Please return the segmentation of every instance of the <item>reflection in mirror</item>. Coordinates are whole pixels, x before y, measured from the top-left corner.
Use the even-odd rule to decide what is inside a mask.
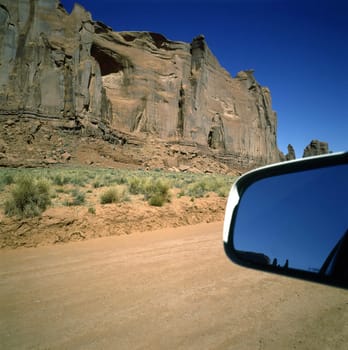
[[[255,182],[248,187],[242,195],[238,208],[234,229],[233,244],[240,258],[259,264],[270,265],[280,269],[293,269],[333,276],[342,278],[342,274],[346,274],[347,282],[348,214],[348,165],[344,164],[265,178]]]

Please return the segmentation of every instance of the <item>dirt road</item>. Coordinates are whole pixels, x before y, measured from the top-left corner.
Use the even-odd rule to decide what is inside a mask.
[[[169,230],[104,238],[61,245],[0,251],[0,349],[280,349],[346,349],[348,341],[348,291],[313,284],[252,271],[234,265],[227,260],[222,249],[221,236],[222,223],[214,223]]]

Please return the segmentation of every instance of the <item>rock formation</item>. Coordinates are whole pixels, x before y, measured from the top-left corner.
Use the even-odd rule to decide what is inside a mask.
[[[102,23],[94,22],[88,12],[77,4],[69,15],[57,0],[0,0],[0,118],[36,118],[48,122],[62,130],[98,137],[113,143],[126,144],[131,137],[143,140],[156,138],[161,142],[192,147],[232,167],[248,168],[281,160],[276,140],[277,117],[272,108],[270,90],[257,84],[252,70],[239,72],[234,79],[220,65],[208,47],[204,37],[200,35],[188,43],[170,41],[160,34],[144,32],[115,32]]]
[[[328,144],[327,142],[323,142],[318,140],[312,140],[308,146],[304,149],[303,157],[316,156],[316,155],[327,154],[329,153],[329,149]]]
[[[109,123],[112,117],[110,104],[106,96],[100,72],[100,66],[91,55],[91,51],[94,35],[94,24],[89,13],[77,4],[70,15],[54,0],[36,1],[30,0],[12,1],[1,1],[0,8],[1,31],[0,36],[0,114],[5,115],[17,115],[56,120],[67,128],[79,128],[79,122],[83,123],[87,121]]]
[[[203,36],[199,36],[190,43],[171,42],[159,34],[136,32],[120,33],[98,30],[92,52],[103,68],[103,59],[114,60],[115,71],[102,71],[104,85],[113,110],[113,127],[128,132],[144,132],[158,136],[165,140],[204,147],[213,152],[218,158],[231,164],[238,164],[246,166],[273,162],[279,160],[279,153],[276,143],[276,115],[271,106],[271,99],[269,90],[260,86],[256,81],[252,71],[239,72],[236,78],[232,78],[220,65],[209,49]]]
[[[295,151],[292,145],[290,143],[287,148],[288,149],[288,153],[285,156],[285,160],[292,160],[296,159],[296,156]]]

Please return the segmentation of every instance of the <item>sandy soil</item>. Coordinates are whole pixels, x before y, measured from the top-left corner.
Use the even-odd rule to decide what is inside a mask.
[[[222,222],[149,232],[109,237],[68,244],[42,246],[36,248],[0,249],[0,347],[6,349],[225,349],[346,349],[348,341],[348,291],[245,269],[229,262],[222,249],[221,236]]]
[[[177,198],[174,194],[171,202],[161,207],[154,207],[140,199],[124,203],[101,205],[95,200],[95,213],[90,213],[87,206],[59,207],[52,207],[48,209],[39,217],[22,220],[6,217],[0,209],[0,248],[10,247],[15,248],[23,246],[28,247],[34,247],[42,245],[63,243],[107,236],[128,234],[165,228],[176,227],[201,223],[208,223],[223,220],[226,203],[226,198],[222,198],[211,192],[208,197],[191,200],[188,196]]]

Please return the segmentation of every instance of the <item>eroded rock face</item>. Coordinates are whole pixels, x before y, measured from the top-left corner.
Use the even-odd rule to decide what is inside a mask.
[[[54,120],[68,130],[77,130],[115,142],[117,131],[124,135],[156,137],[163,142],[196,147],[228,165],[248,168],[281,160],[276,141],[277,116],[272,109],[270,90],[257,84],[252,70],[239,72],[234,79],[220,65],[208,47],[202,34],[189,43],[170,41],[160,34],[144,32],[115,32],[102,23],[92,21],[91,15],[77,4],[70,15],[54,0],[20,0],[15,2],[11,0],[0,0],[0,115],[44,118]]]
[[[280,160],[276,142],[276,132],[277,120],[276,113],[272,110],[270,91],[256,82],[252,71],[241,71],[234,79],[222,68],[208,47],[203,36],[199,36],[193,40],[191,44],[169,41],[158,34],[139,32],[113,32],[99,30],[94,43],[95,58],[98,60],[109,55],[117,62],[114,72],[102,70],[103,80],[107,95],[111,102],[113,113],[113,127],[129,132],[144,132],[157,135],[162,139],[205,147],[214,153],[216,157],[230,164],[238,163],[247,167],[257,164],[270,163]]]
[[[315,156],[317,155],[328,154],[329,152],[329,147],[327,142],[323,142],[318,140],[312,140],[308,146],[304,149],[303,157]]]
[[[17,1],[7,0],[2,0],[0,7],[1,30],[0,35],[0,113],[4,115],[13,114],[55,119],[66,121],[66,127],[75,127],[79,124],[68,120],[85,122],[84,121],[95,118],[108,123],[111,119],[111,107],[106,97],[101,77],[99,65],[90,54],[94,36],[94,27],[90,14],[77,4],[70,15],[54,0],[21,0]]]

